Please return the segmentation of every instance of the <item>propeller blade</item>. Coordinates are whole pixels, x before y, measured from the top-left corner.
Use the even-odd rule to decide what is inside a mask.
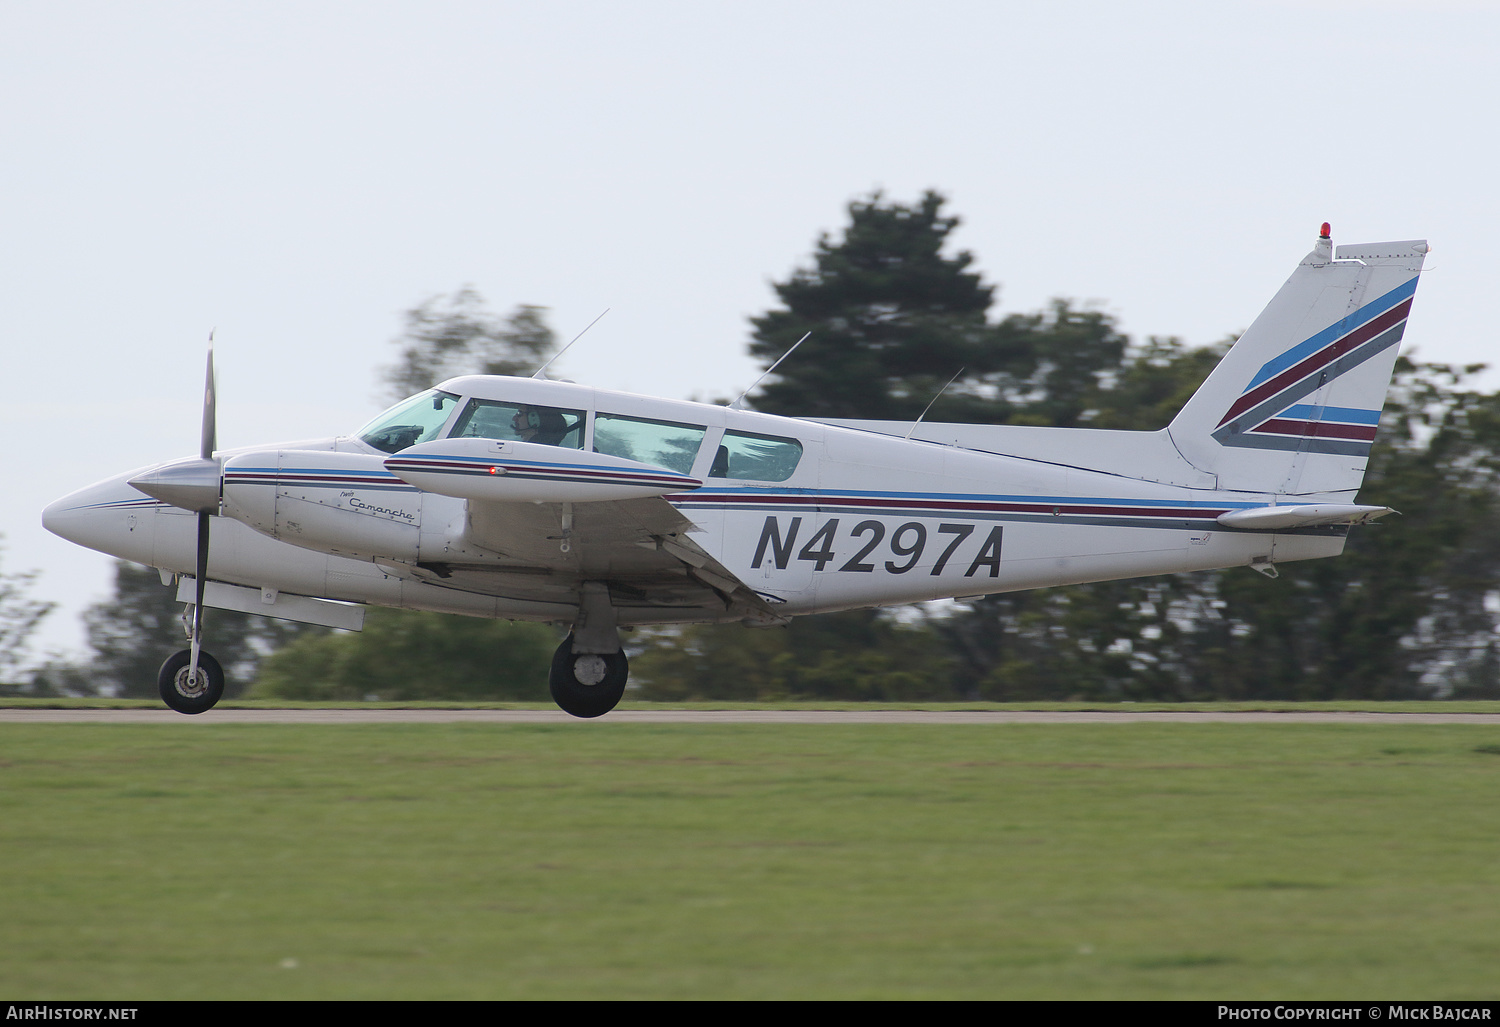
[[[204,599],[208,562],[210,523],[211,514],[201,511],[197,516],[197,542],[195,566],[195,603],[193,611],[189,680],[196,680],[202,635]]]
[[[195,601],[193,613],[189,675],[191,680],[196,680],[201,648],[204,600],[207,572],[211,513],[200,509],[197,518],[197,539],[195,569]],[[216,444],[216,393],[213,360],[213,333],[210,332],[208,348],[200,448],[200,459],[212,460]]]
[[[211,459],[216,446],[216,393],[213,360],[213,333],[209,339],[200,450],[200,456],[204,459]]]

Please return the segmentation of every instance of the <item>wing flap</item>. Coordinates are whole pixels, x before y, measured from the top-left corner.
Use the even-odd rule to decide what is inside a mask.
[[[518,598],[577,604],[583,582],[606,582],[622,624],[689,619],[744,620],[760,624],[780,624],[788,620],[688,536],[697,526],[663,498],[653,497],[584,503],[516,503],[468,499],[461,551],[482,550],[485,558],[460,557],[449,563],[423,562],[423,570],[446,586]]]

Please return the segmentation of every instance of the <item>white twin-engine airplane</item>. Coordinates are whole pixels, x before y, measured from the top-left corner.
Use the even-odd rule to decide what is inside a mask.
[[[1392,511],[1356,502],[1427,245],[1413,241],[1339,247],[1335,256],[1326,226],[1312,251],[1167,428],[1152,432],[857,420],[807,420],[618,392],[541,378],[462,376],[398,404],[352,436],[216,452],[211,350],[200,455],[124,474],[58,499],[43,513],[46,528],[81,545],[159,569],[166,584],[177,575],[190,646],[166,660],[158,679],[162,698],[175,711],[201,714],[222,696],[224,672],[200,646],[205,605],[349,629],[361,626],[365,604],[570,624],[551,666],[550,691],[561,709],[581,718],[607,714],[621,698],[629,672],[618,629],[632,625],[716,621],[779,626],[797,615],[1173,572],[1248,566],[1274,576],[1276,563],[1338,555],[1349,528]]]

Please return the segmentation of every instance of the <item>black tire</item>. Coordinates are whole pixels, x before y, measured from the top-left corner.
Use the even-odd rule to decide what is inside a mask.
[[[587,719],[599,717],[613,710],[621,698],[628,679],[628,661],[623,649],[612,655],[573,654],[572,650],[573,638],[571,633],[555,652],[549,677],[551,695],[558,706],[572,716]],[[584,663],[595,660],[602,661],[602,669],[599,663]],[[579,680],[580,672],[586,680]]]
[[[212,708],[222,697],[225,685],[225,676],[218,662],[210,653],[199,651],[197,680],[189,680],[189,668],[191,661],[191,650],[185,649],[174,654],[163,664],[159,673],[159,692],[166,705],[177,712],[190,715],[200,714]]]

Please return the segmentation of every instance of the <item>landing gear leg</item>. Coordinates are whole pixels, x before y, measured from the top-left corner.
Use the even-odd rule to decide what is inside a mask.
[[[585,583],[574,629],[559,647],[553,658],[549,680],[551,694],[558,706],[575,717],[594,718],[610,712],[621,698],[628,679],[628,661],[619,640],[615,611],[609,602],[607,587],[602,582]]]
[[[177,712],[191,715],[205,712],[213,707],[223,695],[225,679],[221,666],[213,656],[200,648],[202,629],[201,604],[185,608],[184,617],[191,647],[174,653],[161,667],[158,678],[159,692],[167,706]]]

